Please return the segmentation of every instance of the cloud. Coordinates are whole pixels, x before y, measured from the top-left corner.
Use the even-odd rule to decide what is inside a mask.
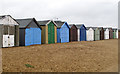
[[[5,14],[9,14],[13,16],[15,18],[29,18],[34,17],[38,20],[51,19],[59,18],[60,20],[64,20],[68,22],[69,23],[85,23],[87,27],[88,26],[108,26],[117,27],[117,4],[118,0],[86,0],[8,0],[2,0],[0,6],[1,15]]]

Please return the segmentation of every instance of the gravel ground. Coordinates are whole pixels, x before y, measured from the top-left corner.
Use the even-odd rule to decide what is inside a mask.
[[[112,39],[110,40],[105,40],[89,42],[85,41],[81,42],[79,42],[62,43],[52,44],[36,45],[32,46],[22,47],[4,48],[2,49],[3,53],[3,71],[6,72],[117,72],[118,70],[118,40],[116,39]],[[29,67],[28,67],[24,64],[29,64]]]

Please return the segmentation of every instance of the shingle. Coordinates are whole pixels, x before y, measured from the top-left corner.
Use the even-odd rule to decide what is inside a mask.
[[[41,26],[44,25],[45,25],[51,20],[47,20],[43,21],[37,21]]]
[[[73,25],[76,25],[74,24],[69,24],[70,29]]]
[[[96,30],[97,27],[90,27],[86,27],[88,31],[90,28],[93,28],[91,29]]]
[[[29,19],[16,19],[16,21],[20,24],[19,27],[21,28],[25,28],[33,19],[33,18]]]
[[[117,30],[117,28],[112,28],[113,30]]]
[[[7,16],[4,15],[2,16],[0,16],[0,19],[3,19]]]
[[[83,25],[85,24],[76,24],[76,26],[79,30],[80,29],[82,25]]]
[[[99,31],[100,30],[104,27],[98,27]]]
[[[60,27],[66,22],[58,21],[54,21],[57,25],[58,28],[62,28]]]
[[[109,29],[109,30],[113,28],[109,27],[105,27],[107,28],[103,28],[104,30]]]

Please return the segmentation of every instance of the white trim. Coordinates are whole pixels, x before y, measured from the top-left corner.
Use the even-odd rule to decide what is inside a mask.
[[[58,25],[52,20],[51,20],[45,25],[47,25],[51,22],[53,22],[55,25],[56,26]]]

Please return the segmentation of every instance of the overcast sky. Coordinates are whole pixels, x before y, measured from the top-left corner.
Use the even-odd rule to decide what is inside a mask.
[[[86,27],[87,26],[102,26],[113,27],[117,27],[118,23],[118,1],[120,0],[0,0],[0,15],[10,15],[14,18],[33,18],[33,17],[39,20],[55,19],[58,18],[60,20],[67,21],[69,23],[76,23],[74,24],[84,23]]]

